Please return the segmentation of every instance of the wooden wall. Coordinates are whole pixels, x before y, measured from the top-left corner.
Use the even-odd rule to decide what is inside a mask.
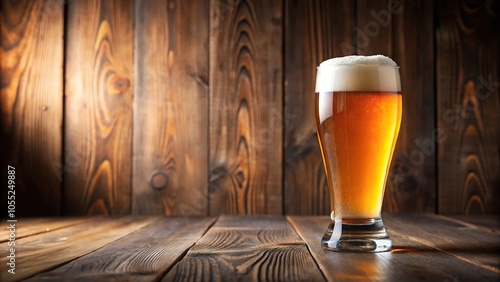
[[[328,194],[315,131],[313,102],[315,68],[321,61],[335,56],[381,53],[392,57],[400,64],[403,89],[403,122],[387,186],[383,210],[388,212],[499,213],[500,185],[500,1],[350,0],[145,0],[0,0],[0,64],[1,68],[0,133],[2,187],[6,187],[7,165],[16,167],[16,209],[18,215],[160,214],[172,215],[262,214],[329,214]]]

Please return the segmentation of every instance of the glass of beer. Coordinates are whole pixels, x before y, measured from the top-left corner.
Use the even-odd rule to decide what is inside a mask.
[[[380,54],[375,56],[353,56],[334,58],[323,62],[317,69],[315,107],[316,122],[319,142],[326,174],[331,203],[331,222],[322,240],[323,248],[336,251],[375,252],[390,250],[392,244],[381,219],[381,209],[388,172],[400,127],[402,107],[402,101],[399,68],[393,60]]]

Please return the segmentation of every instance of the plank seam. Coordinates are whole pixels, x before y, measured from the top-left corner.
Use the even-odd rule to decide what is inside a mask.
[[[490,266],[477,263],[463,256],[456,255],[440,248],[431,242],[429,242],[425,240],[420,240],[422,239],[401,233],[400,233],[391,229],[391,232],[398,233],[398,234],[418,243],[419,243],[434,249],[450,256],[460,260],[476,266],[491,272],[495,273],[500,274],[500,269]],[[401,222],[399,218],[392,216],[392,218],[396,220]],[[445,218],[445,216],[435,215],[434,216],[441,218],[441,217]]]
[[[437,31],[439,28],[439,1],[435,1],[433,9],[434,10],[433,21],[433,34],[434,38],[433,47],[433,62],[434,72],[433,76],[434,82],[433,87],[434,95],[434,125],[436,129],[439,128],[439,116],[438,112],[439,108],[438,105],[439,101],[438,96],[438,85],[437,87],[438,79],[438,69],[437,54],[438,48]],[[434,160],[435,174],[434,179],[435,185],[434,198],[435,196],[434,205],[434,212],[439,215],[439,187],[439,153],[440,148],[439,144],[436,144],[435,149]]]
[[[130,185],[129,194],[128,213],[129,215],[133,214],[134,190],[133,180],[135,163],[134,160],[134,125],[135,117],[134,102],[136,98],[136,81],[137,71],[136,64],[137,66],[136,57],[137,50],[136,37],[136,22],[137,14],[136,3],[135,1],[130,4],[132,10],[131,17],[133,30],[132,31],[132,66],[131,71],[132,73],[131,78],[133,86],[130,105],[131,109],[130,118],[131,119],[130,126],[130,131],[131,137],[129,151],[130,149],[130,166],[129,181]]]
[[[325,274],[314,256],[311,251],[309,246],[306,240],[305,240],[300,232],[295,226],[292,219],[291,219],[289,215],[285,216],[286,220],[288,223],[303,242],[310,256],[313,260],[317,268],[318,268],[324,279],[324,281],[328,281]]]
[[[47,232],[47,230],[34,231],[36,232],[30,234],[18,236],[16,236],[16,240],[19,239],[25,238],[41,234],[45,234],[58,230],[69,227],[79,224],[81,224],[88,221],[89,220],[82,219],[82,220],[70,223],[67,225],[65,225],[53,228],[50,228]],[[4,238],[0,239],[0,243],[4,243],[8,241],[8,239],[2,239]]]
[[[211,35],[212,23],[211,18],[212,0],[208,1],[207,16],[208,21],[207,28],[208,28],[207,33],[208,33],[206,45],[207,47],[207,75],[208,87],[206,92],[207,94],[207,98],[206,129],[206,142],[207,146],[206,155],[206,171],[207,169],[206,182],[206,199],[207,204],[206,211],[206,215],[210,216],[211,206],[211,202],[210,195],[211,191],[210,186],[211,188],[210,178],[212,173],[211,168],[211,146],[210,129],[211,107],[211,99],[212,93],[210,85],[211,71]]]
[[[438,217],[445,220],[455,223],[461,224],[465,226],[474,230],[476,230],[491,233],[498,235],[500,231],[494,228],[490,228],[466,222],[459,219],[450,218],[450,217],[442,215],[435,215]]]
[[[282,51],[281,62],[282,75],[281,80],[282,90],[282,94],[281,101],[282,99],[281,112],[281,120],[284,120],[286,108],[285,106],[286,104],[287,88],[285,87],[286,75],[285,61],[286,59],[285,53],[286,49],[286,26],[288,13],[287,12],[287,2],[283,0],[282,3],[282,24],[281,31],[282,39],[281,37],[282,44],[281,53]],[[285,155],[286,151],[285,146],[286,146],[285,141],[287,129],[287,124],[285,121],[283,124],[283,129],[281,133],[282,137],[281,144],[282,144],[281,148],[282,152],[281,161],[281,167],[282,171],[281,176],[281,203],[282,205],[281,210],[282,210],[281,214],[285,216],[286,210],[286,204],[285,185],[286,181],[285,176],[286,172],[284,166],[285,168],[286,160]]]
[[[495,273],[500,274],[500,270],[494,267],[493,267],[486,265],[479,264],[466,258],[467,257],[458,256],[440,248],[431,243],[428,242],[424,240],[420,240],[419,238],[407,235],[400,234],[411,240],[427,246],[450,256],[468,263],[484,269],[491,272]]]
[[[198,239],[194,241],[191,245],[182,252],[182,254],[177,257],[174,262],[169,265],[164,271],[162,271],[154,281],[159,281],[165,279],[165,278],[169,272],[173,269],[184,259],[187,254],[196,244],[200,239],[204,237],[207,232],[219,221],[220,217],[220,216],[215,217],[212,221],[206,228]]]
[[[33,278],[37,275],[45,273],[50,272],[62,266],[70,263],[85,256],[89,255],[103,248],[116,241],[121,239],[130,234],[138,231],[160,220],[157,218],[148,223],[141,227],[136,229],[129,232],[124,233],[123,235],[118,238],[103,245],[102,246],[82,255],[66,261],[60,263],[46,269],[42,271],[26,277],[21,279],[24,280],[22,281],[27,280]],[[105,218],[103,217],[96,217],[99,218]]]
[[[66,211],[65,210],[65,175],[64,171],[66,166],[65,158],[66,140],[66,80],[67,71],[66,73],[67,57],[67,49],[68,22],[69,22],[68,18],[69,2],[64,2],[62,7],[63,19],[63,29],[62,42],[63,46],[62,63],[62,96],[61,135],[61,152],[60,163],[62,168],[60,177],[60,215],[64,215]]]

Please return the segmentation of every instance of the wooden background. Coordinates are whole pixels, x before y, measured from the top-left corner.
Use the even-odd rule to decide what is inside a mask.
[[[16,168],[16,211],[18,216],[117,214],[213,215],[224,214],[329,214],[328,194],[315,131],[313,101],[316,64],[327,58],[352,54],[384,54],[392,57],[401,67],[404,102],[403,121],[386,191],[383,210],[388,212],[467,213],[500,213],[500,5],[500,1],[431,1],[229,0],[0,0],[1,54],[1,83],[0,116],[2,187],[6,187],[7,164]],[[2,192],[2,203],[6,203],[6,193]]]

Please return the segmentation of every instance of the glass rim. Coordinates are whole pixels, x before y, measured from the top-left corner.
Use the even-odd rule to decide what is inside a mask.
[[[334,65],[329,65],[321,66],[317,66],[316,69],[324,68],[328,68],[347,67],[355,67],[359,66],[368,67],[380,67],[389,68],[398,69],[401,67],[399,66],[392,66],[384,65],[366,64],[336,64]]]

